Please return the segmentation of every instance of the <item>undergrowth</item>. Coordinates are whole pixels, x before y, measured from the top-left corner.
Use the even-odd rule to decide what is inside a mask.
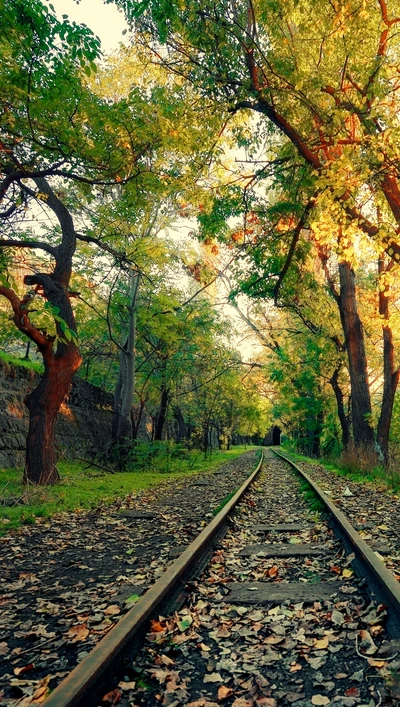
[[[87,468],[82,462],[62,461],[57,464],[62,480],[52,487],[25,486],[21,483],[22,477],[22,469],[0,469],[0,535],[20,526],[34,524],[39,518],[46,519],[57,513],[71,511],[96,508],[102,505],[107,505],[129,494],[158,485],[166,480],[190,476],[200,472],[215,471],[223,464],[236,458],[246,450],[243,446],[238,446],[224,452],[215,452],[213,458],[204,460],[200,454],[190,453],[188,458],[171,460],[168,473],[161,469],[132,470],[109,474],[95,467]],[[10,506],[1,505],[5,501],[10,503],[19,498],[23,503]]]
[[[330,457],[317,459],[304,456],[293,451],[289,445],[285,445],[285,450],[294,461],[304,461],[312,465],[320,465],[338,475],[347,478],[352,481],[360,483],[368,483],[380,488],[385,488],[396,493],[400,492],[400,460],[393,455],[386,467],[379,463],[376,455],[361,451],[352,449],[351,448],[337,457],[333,458]]]
[[[42,364],[38,362],[35,362],[29,359],[24,359],[13,356],[1,350],[0,351],[0,360],[8,364],[15,366],[21,366],[28,369],[36,371],[38,373],[42,373],[44,369]]]

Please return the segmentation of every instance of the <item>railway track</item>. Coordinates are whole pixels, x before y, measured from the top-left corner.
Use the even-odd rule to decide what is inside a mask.
[[[398,584],[323,492],[307,478],[327,512],[323,517],[303,499],[301,483],[284,460],[267,451],[260,471],[258,467],[232,499],[131,610],[82,661],[45,701],[45,707],[72,707],[97,705],[146,706],[156,705],[210,707],[220,704],[237,707],[258,707],[326,705],[371,707],[400,704],[396,672],[400,664],[396,657],[400,649],[400,593]]]

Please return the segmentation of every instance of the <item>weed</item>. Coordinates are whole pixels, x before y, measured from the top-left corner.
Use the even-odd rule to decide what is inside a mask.
[[[313,513],[321,513],[324,509],[324,505],[323,503],[310,486],[307,481],[301,478],[300,481],[300,489],[304,499],[306,502],[310,511]]]
[[[237,490],[238,489],[235,489],[227,495],[223,500],[214,510],[212,514],[214,516],[216,516],[234,496]]]

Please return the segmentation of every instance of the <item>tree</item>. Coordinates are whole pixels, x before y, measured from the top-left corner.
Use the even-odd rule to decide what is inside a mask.
[[[391,57],[398,55],[399,38],[396,28],[400,22],[395,1],[376,0],[367,7],[352,0],[351,4],[314,3],[309,1],[278,4],[271,0],[203,2],[201,8],[194,2],[164,4],[156,0],[144,3],[133,0],[115,0],[142,34],[143,43],[151,36],[153,52],[160,62],[195,84],[203,94],[218,101],[221,108],[231,112],[248,109],[267,119],[266,136],[277,133],[291,145],[309,168],[308,179],[314,192],[326,192],[344,215],[370,238],[380,240],[383,249],[396,261],[400,261],[400,247],[393,224],[400,225],[400,194],[396,164],[398,149],[394,138],[397,133],[398,86],[396,66]],[[367,194],[379,191],[392,220],[391,224],[374,221],[364,206]]]
[[[74,293],[69,290],[77,239],[108,247],[92,237],[78,232],[73,212],[74,200],[65,185],[79,185],[81,195],[88,195],[93,185],[104,187],[127,182],[137,177],[145,168],[143,157],[149,149],[149,130],[138,131],[143,118],[123,101],[116,103],[102,101],[89,90],[85,77],[92,72],[99,49],[98,41],[88,28],[64,21],[60,23],[51,10],[37,0],[27,6],[25,2],[6,0],[1,20],[3,24],[0,45],[2,68],[0,78],[3,106],[0,121],[1,176],[0,195],[3,201],[1,250],[32,253],[27,266],[34,272],[25,276],[24,283],[31,288],[21,296],[12,285],[5,258],[0,288],[0,293],[11,304],[15,326],[36,344],[43,358],[44,372],[38,386],[26,399],[30,415],[24,480],[38,484],[53,484],[58,477],[54,456],[54,425],[59,407],[70,387],[72,376],[82,362],[77,346],[76,324],[70,301]],[[33,232],[25,223],[28,212],[34,220],[41,211],[45,216]],[[35,263],[34,255],[39,249],[48,258]],[[57,219],[57,227],[52,226],[49,213]],[[32,301],[42,310],[39,314],[32,308]]]

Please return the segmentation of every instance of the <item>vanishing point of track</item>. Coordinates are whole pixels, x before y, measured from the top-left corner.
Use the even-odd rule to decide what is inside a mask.
[[[58,686],[45,702],[45,707],[73,707],[98,705],[105,691],[116,684],[124,672],[125,656],[137,652],[142,644],[151,619],[175,610],[183,605],[188,595],[188,584],[200,576],[221,540],[232,521],[233,511],[257,479],[263,462],[262,456],[257,466],[242,486],[218,514],[136,604]],[[376,604],[386,607],[387,617],[385,627],[390,637],[395,639],[400,638],[400,587],[392,575],[350,524],[341,512],[314,482],[291,462],[281,455],[276,455],[289,463],[308,483],[322,502],[329,517],[328,522],[343,545],[345,554],[352,559],[351,565],[359,576],[366,581],[367,591]],[[223,588],[229,602],[238,604],[267,605],[325,600],[335,593],[339,595],[344,581],[319,581],[315,584],[291,582],[290,574],[277,584],[267,577],[265,581],[251,581],[227,582]],[[308,546],[290,543],[290,533],[303,530],[295,523],[277,523],[269,517],[268,523],[260,524],[260,517],[255,517],[257,525],[249,525],[256,535],[272,532],[266,546],[258,543],[247,546],[238,554],[245,557],[255,555],[262,563],[268,554],[272,557],[291,557],[293,552],[302,563],[307,558],[325,554],[325,546],[312,542]],[[246,514],[251,516],[251,506],[246,505]],[[274,543],[275,538],[284,539],[283,543]],[[330,548],[328,555],[335,551]],[[294,565],[289,568],[293,572]]]

